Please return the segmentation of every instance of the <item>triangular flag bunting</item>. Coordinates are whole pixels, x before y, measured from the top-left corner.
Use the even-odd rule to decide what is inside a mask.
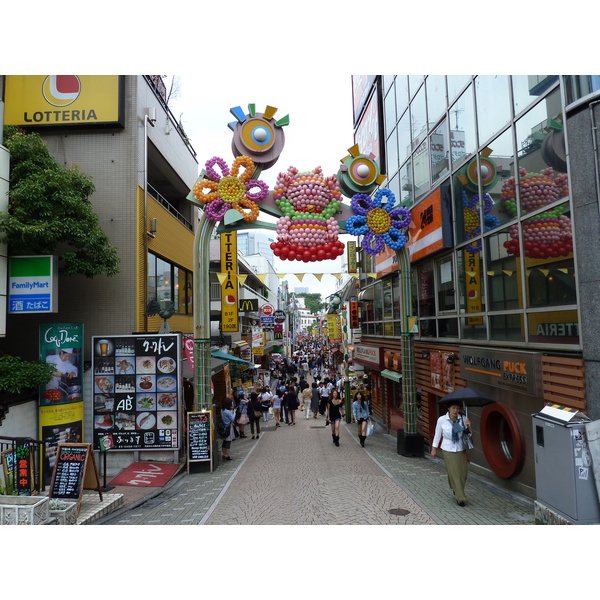
[[[495,276],[495,271],[487,271],[487,275],[491,277]]]
[[[257,276],[261,282],[262,283],[264,284],[267,276],[266,272],[265,274],[257,274]]]
[[[503,273],[508,276],[511,277],[513,275],[514,271],[508,270],[503,270]]]
[[[300,280],[298,281],[302,282],[305,274],[303,273],[296,273],[295,276]]]
[[[339,282],[340,279],[342,274],[340,273],[332,273],[332,275],[337,278]]]
[[[216,273],[218,280],[221,285],[225,282],[229,274],[227,273]]]
[[[321,281],[323,274],[321,273],[314,273],[314,276],[319,280],[317,281]]]
[[[540,272],[546,277],[547,277],[549,273],[549,269],[540,269]]]
[[[286,275],[285,273],[276,273],[276,274],[279,279],[283,279]]]
[[[245,283],[248,276],[248,274],[243,274],[245,275],[240,274],[239,276],[238,274],[238,281],[240,286],[243,286]]]

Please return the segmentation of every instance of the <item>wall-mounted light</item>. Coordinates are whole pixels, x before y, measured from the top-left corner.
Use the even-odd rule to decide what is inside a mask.
[[[429,358],[430,354],[429,350],[428,349],[424,349],[421,351],[421,355],[423,359],[425,359]]]
[[[154,238],[157,230],[157,219],[152,217],[149,221],[149,227],[147,233],[148,236]]]
[[[448,364],[453,364],[455,359],[459,358],[457,354],[450,354],[449,356],[448,354],[447,360],[446,358]]]

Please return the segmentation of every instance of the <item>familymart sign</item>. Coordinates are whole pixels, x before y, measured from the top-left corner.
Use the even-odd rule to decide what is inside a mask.
[[[57,261],[55,256],[16,256],[9,258],[8,305],[8,312],[14,314],[47,313],[58,312]]]

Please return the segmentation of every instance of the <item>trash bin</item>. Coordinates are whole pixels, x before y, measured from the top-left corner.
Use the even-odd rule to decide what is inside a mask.
[[[568,521],[574,524],[589,524],[600,523],[600,505],[594,479],[591,456],[588,446],[585,426],[590,420],[586,415],[571,408],[554,405],[546,405],[540,412],[532,415],[537,501]]]

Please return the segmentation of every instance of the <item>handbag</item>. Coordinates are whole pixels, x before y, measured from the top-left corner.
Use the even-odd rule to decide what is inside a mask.
[[[474,445],[472,441],[472,434],[465,431],[463,433],[463,446],[465,450],[469,450],[474,448]]]
[[[263,415],[262,411],[256,410],[254,410],[254,416],[256,419],[260,419]]]
[[[474,448],[474,445],[472,439],[472,433],[467,429],[463,420],[462,424],[464,428],[462,437],[464,450],[470,450]]]
[[[226,425],[225,424],[221,417],[219,417],[216,422],[216,431],[219,437],[223,438],[227,438],[229,436],[230,432],[230,427]]]
[[[238,422],[240,425],[244,425],[248,423],[249,422],[249,418],[247,414],[248,413],[244,413],[242,414],[241,414],[238,420]]]

